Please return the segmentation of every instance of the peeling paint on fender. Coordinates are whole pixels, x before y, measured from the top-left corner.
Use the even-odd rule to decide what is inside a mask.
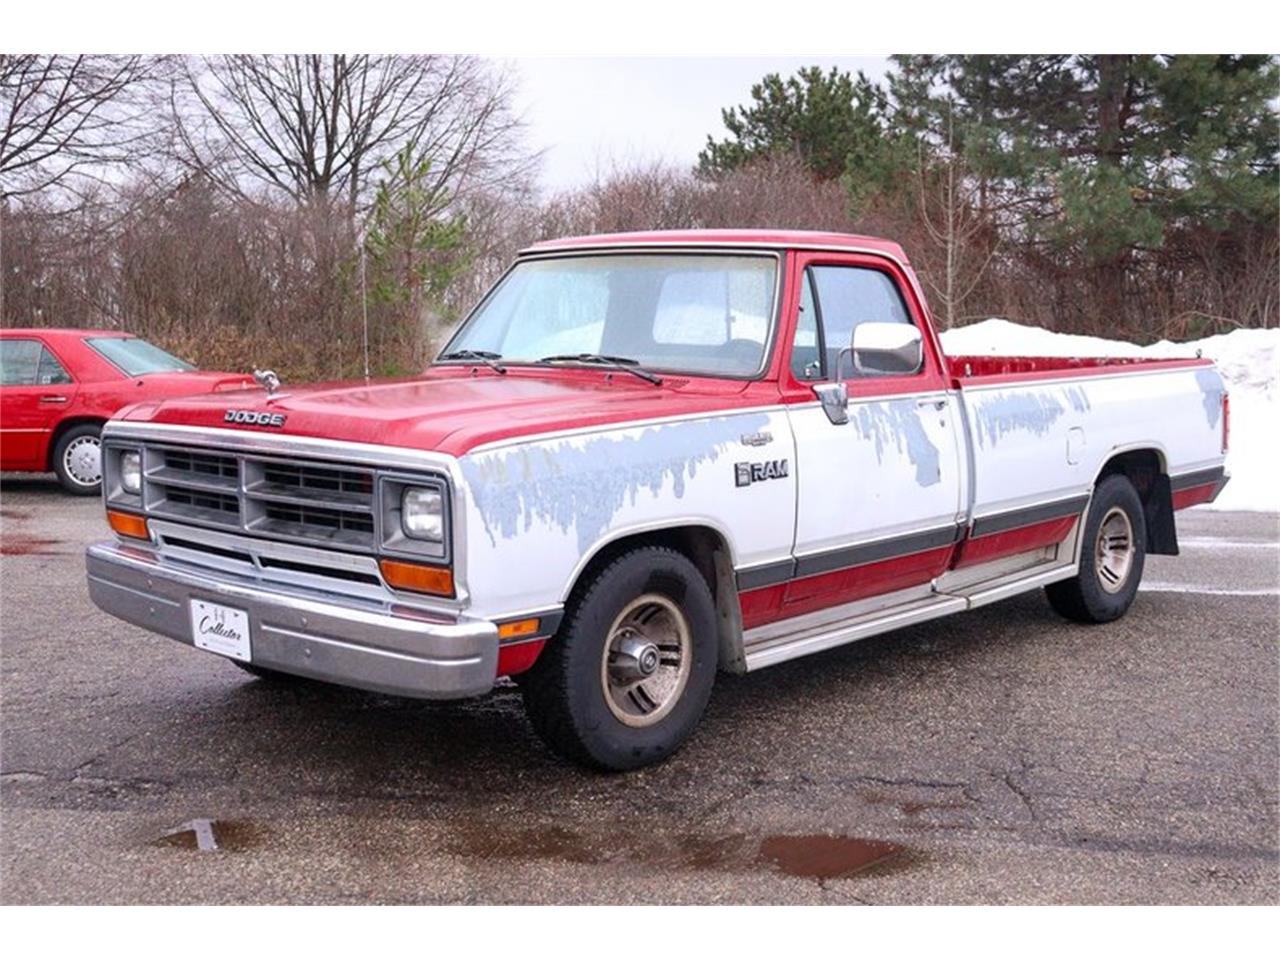
[[[1216,431],[1221,414],[1224,385],[1222,378],[1215,368],[1198,368],[1195,372],[1196,380],[1199,387],[1209,429]]]
[[[509,539],[541,523],[576,532],[579,549],[585,553],[609,527],[623,504],[635,505],[642,489],[657,497],[668,484],[675,499],[683,499],[687,483],[695,478],[700,467],[718,459],[746,433],[764,429],[769,421],[765,414],[753,414],[677,423],[522,445],[469,456],[460,461],[462,470],[491,542]],[[725,474],[726,490],[734,488],[732,472]]]
[[[1002,436],[1012,431],[1025,430],[1040,436],[1046,435],[1057,421],[1066,412],[1068,405],[1076,414],[1083,414],[1091,410],[1091,403],[1083,386],[1070,386],[1053,389],[1008,391],[979,399],[975,406],[978,445],[985,447],[988,442],[994,447]]]
[[[1064,388],[1069,404],[1076,413],[1088,413],[1091,409],[1091,404],[1083,386],[1070,386]]]

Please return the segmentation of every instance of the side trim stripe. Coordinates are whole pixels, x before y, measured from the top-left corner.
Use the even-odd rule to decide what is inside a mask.
[[[1175,476],[1170,478],[1171,489],[1175,491],[1220,482],[1225,475],[1225,467],[1216,467]]]
[[[953,544],[959,540],[964,528],[956,523],[904,536],[863,543],[798,557],[793,560],[781,561],[738,570],[735,574],[739,591],[752,590],[787,582],[792,580],[909,555]]]
[[[951,524],[902,537],[846,547],[800,557],[796,561],[796,577],[805,577],[912,554],[952,544],[959,540],[964,529],[959,525]]]
[[[794,578],[796,565],[794,558],[737,570],[735,575],[738,591],[753,590],[786,582]]]
[[[1089,494],[1077,496],[1034,506],[976,518],[973,522],[971,537],[976,538],[1081,513],[1089,503]]]

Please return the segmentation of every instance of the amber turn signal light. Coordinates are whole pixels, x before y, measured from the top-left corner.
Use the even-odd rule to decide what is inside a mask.
[[[112,530],[122,536],[145,540],[151,539],[146,519],[138,515],[118,511],[107,510],[107,520]]]
[[[451,569],[387,559],[382,559],[379,564],[382,575],[388,584],[394,588],[449,597],[454,596],[454,585]]]
[[[533,635],[538,631],[540,623],[539,618],[531,618],[502,624],[498,628],[498,636],[500,640],[506,640]]]

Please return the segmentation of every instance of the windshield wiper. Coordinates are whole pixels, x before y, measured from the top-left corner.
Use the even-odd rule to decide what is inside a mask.
[[[464,349],[438,355],[437,361],[460,360],[477,360],[489,367],[501,375],[506,373],[506,367],[496,362],[501,359],[501,354],[490,351]]]
[[[661,377],[640,367],[638,361],[630,358],[592,353],[581,353],[579,354],[551,355],[539,359],[537,363],[571,362],[606,365],[632,374],[650,383],[659,385],[663,382]]]

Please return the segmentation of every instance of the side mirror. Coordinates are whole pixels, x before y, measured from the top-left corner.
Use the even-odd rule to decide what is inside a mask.
[[[921,367],[923,358],[922,335],[916,327],[905,323],[864,322],[855,326],[852,338],[852,348],[854,367],[858,373],[875,375],[916,373]]]
[[[813,389],[820,402],[824,412],[832,424],[840,425],[847,423],[849,418],[848,409],[849,396],[846,383],[842,381],[815,384]]]

